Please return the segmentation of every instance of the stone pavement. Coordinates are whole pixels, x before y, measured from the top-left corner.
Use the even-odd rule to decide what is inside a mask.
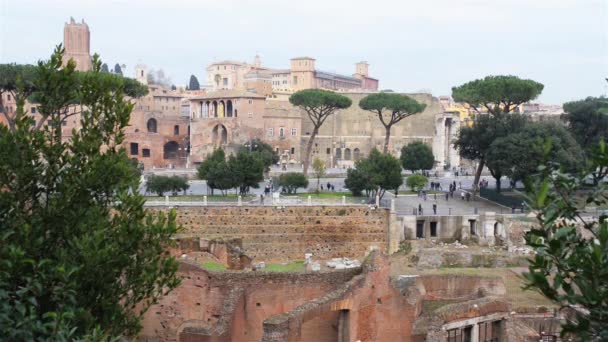
[[[451,197],[446,201],[444,193],[432,194],[427,194],[427,199],[413,195],[399,195],[395,200],[395,208],[398,214],[407,215],[412,215],[414,208],[418,209],[418,205],[422,206],[423,211],[422,215],[433,215],[432,205],[437,204],[437,215],[454,215],[475,214],[476,212],[480,214],[484,212],[507,213],[511,213],[511,209],[503,207],[481,199],[467,201],[460,198],[460,190],[456,190],[453,198]],[[394,196],[389,195],[389,198],[394,198]]]

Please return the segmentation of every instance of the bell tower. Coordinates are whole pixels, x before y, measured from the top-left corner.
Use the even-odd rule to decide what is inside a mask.
[[[70,23],[65,23],[64,30],[64,46],[65,50],[63,58],[64,66],[71,58],[76,64],[76,70],[83,71],[88,71],[92,69],[92,66],[90,52],[90,32],[88,26],[83,19],[81,23],[76,23],[74,19],[70,17]]]

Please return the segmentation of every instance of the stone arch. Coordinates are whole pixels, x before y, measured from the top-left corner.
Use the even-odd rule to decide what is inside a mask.
[[[154,118],[150,118],[147,122],[147,128],[148,132],[153,133],[157,133],[157,122]]]
[[[203,113],[203,117],[207,118],[211,116],[211,103],[210,101],[206,101],[205,106],[205,111]]]
[[[360,149],[359,148],[355,148],[353,151],[353,159],[354,161],[358,161],[361,157],[360,153]]]
[[[168,141],[163,147],[163,159],[175,159],[179,157],[179,145],[177,142],[173,141]]]
[[[233,105],[231,100],[227,100],[226,103],[226,116],[228,117],[232,117],[233,115]]]
[[[217,118],[218,116],[218,105],[217,101],[213,101],[212,104],[212,113],[214,118]]]
[[[227,144],[227,130],[225,126],[224,125],[218,124],[213,128],[212,133],[212,142],[215,147]]]
[[[346,148],[344,152],[344,160],[351,160],[351,152],[350,148]]]
[[[220,118],[224,118],[225,116],[225,102],[222,100],[220,100],[218,104],[218,117]]]

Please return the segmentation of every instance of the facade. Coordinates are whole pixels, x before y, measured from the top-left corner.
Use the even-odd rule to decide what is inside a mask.
[[[81,23],[76,23],[74,19],[70,17],[70,23],[65,23],[64,30],[64,46],[65,50],[64,57],[64,63],[67,63],[71,58],[76,64],[76,70],[83,71],[91,70],[92,66],[90,51],[90,32],[88,26],[83,19]]]

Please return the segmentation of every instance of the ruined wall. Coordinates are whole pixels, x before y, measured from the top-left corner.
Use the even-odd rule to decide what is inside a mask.
[[[205,239],[242,238],[245,254],[257,261],[273,261],[304,260],[304,253],[313,253],[314,259],[328,259],[338,257],[358,258],[364,256],[371,246],[376,246],[381,251],[386,251],[388,243],[389,210],[372,210],[365,206],[299,206],[283,207],[233,206],[231,207],[177,207],[177,220],[184,228],[182,236],[197,236]]]
[[[452,275],[426,275],[418,278],[418,284],[420,292],[425,300],[468,300],[488,296],[506,296],[506,290],[504,281],[499,277],[462,276]]]
[[[410,341],[412,324],[419,312],[418,302],[415,295],[403,294],[390,283],[389,274],[388,259],[378,253],[372,253],[363,266],[363,274],[357,276],[342,286],[324,296],[308,302],[289,312],[267,319],[264,323],[264,342],[293,341],[358,341]]]
[[[361,272],[360,268],[328,272],[300,273],[247,272],[237,271],[209,272],[188,261],[183,261],[178,272],[183,278],[182,284],[150,308],[144,317],[143,329],[137,340],[144,341],[260,341],[262,337],[262,323],[266,318],[291,310],[311,299],[319,297],[344,283]]]

